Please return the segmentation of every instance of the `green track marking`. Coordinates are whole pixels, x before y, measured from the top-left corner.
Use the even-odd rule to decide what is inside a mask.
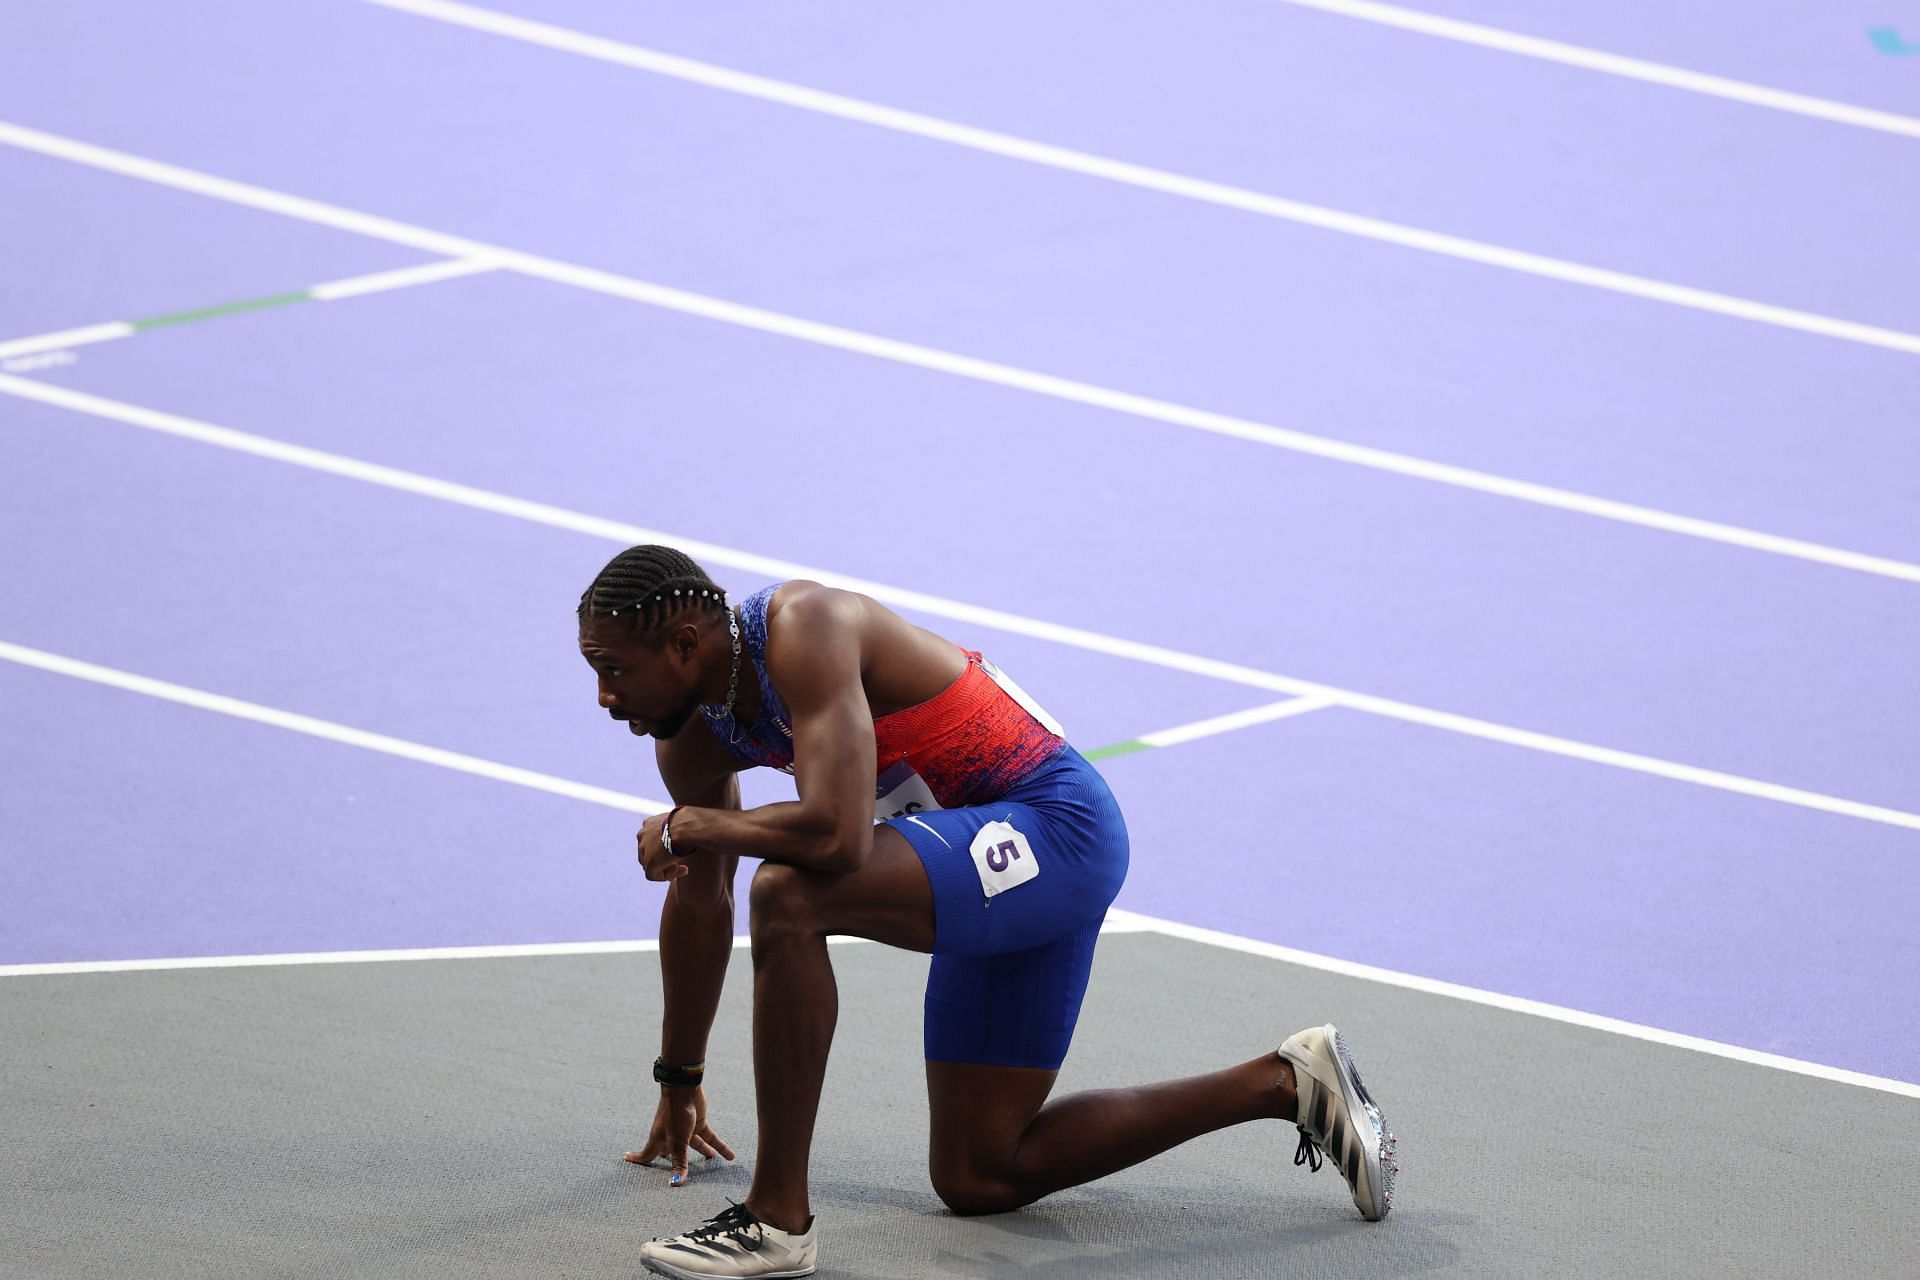
[[[1133,739],[1093,749],[1084,753],[1084,758],[1091,762],[1096,762],[1151,748],[1149,744],[1138,739]]]
[[[135,331],[144,331],[155,328],[196,322],[233,314],[293,304],[312,300],[311,291],[302,290],[198,309],[167,314],[130,322]]]

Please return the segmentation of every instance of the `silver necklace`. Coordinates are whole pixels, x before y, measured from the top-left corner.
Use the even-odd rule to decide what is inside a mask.
[[[734,610],[728,608],[729,629],[732,645],[732,659],[727,697],[722,707],[717,710],[710,705],[703,704],[700,709],[705,717],[716,726],[723,722],[727,724],[727,741],[730,746],[740,741],[740,728],[733,715],[735,709],[742,644],[738,617]]]
[[[729,630],[732,646],[732,659],[727,697],[720,714],[725,718],[732,718],[736,700],[742,645],[737,614],[733,609],[728,608]]]

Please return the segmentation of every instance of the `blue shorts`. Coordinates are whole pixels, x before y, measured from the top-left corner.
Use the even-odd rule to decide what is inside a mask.
[[[1086,988],[1099,928],[1125,877],[1130,849],[1123,817],[1103,778],[1076,750],[1066,745],[1000,799],[988,805],[923,812],[886,821],[911,842],[927,872],[934,894],[936,937],[925,1004],[925,1055],[927,1060],[1057,1069],[1065,1057]]]

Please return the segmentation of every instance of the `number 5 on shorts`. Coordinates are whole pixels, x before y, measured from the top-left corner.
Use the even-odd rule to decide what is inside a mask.
[[[982,826],[970,845],[970,852],[980,878],[984,895],[989,898],[1034,878],[1039,874],[1038,864],[1027,838],[1006,821],[995,821]]]

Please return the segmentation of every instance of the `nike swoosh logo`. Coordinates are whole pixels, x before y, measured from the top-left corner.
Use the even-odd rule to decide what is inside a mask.
[[[938,830],[932,827],[916,816],[910,815],[905,819],[922,827],[940,839],[943,845],[951,849],[951,845]]]

